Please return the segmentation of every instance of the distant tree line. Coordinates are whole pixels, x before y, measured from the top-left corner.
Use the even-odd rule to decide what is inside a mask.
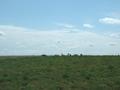
[[[85,55],[81,53],[82,54],[73,54],[67,53],[69,54],[60,54],[52,55],[48,55],[44,54],[40,56],[120,56],[120,54],[112,55]]]
[[[49,55],[43,54],[40,56],[83,56],[83,54],[73,54],[67,53],[69,54],[61,54]]]

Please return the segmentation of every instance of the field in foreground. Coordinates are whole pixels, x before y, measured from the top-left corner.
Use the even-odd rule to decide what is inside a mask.
[[[120,90],[120,56],[37,56],[21,57],[17,57],[13,56],[15,57],[0,57],[0,90]]]

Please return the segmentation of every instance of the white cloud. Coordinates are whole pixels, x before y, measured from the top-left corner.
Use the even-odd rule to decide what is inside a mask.
[[[74,33],[79,32],[81,30],[79,28],[74,25],[65,23],[55,23],[56,27],[57,25],[57,30],[61,30],[65,32]]]
[[[60,27],[69,29],[74,28],[75,28],[75,26],[71,24],[63,23],[56,23],[56,25]]]
[[[88,28],[94,28],[94,26],[90,24],[83,24],[83,27]]]
[[[101,34],[85,31],[80,31],[80,30],[75,33],[74,32],[70,32],[70,33],[63,30],[50,30],[46,31],[40,30],[29,30],[28,28],[18,27],[15,26],[15,29],[13,26],[10,30],[10,26],[3,25],[5,26],[1,28],[1,25],[0,27],[0,31],[5,33],[5,39],[0,39],[0,55],[27,55],[50,54],[59,54],[63,53],[65,54],[69,53],[73,54],[77,53],[78,54],[82,53],[85,54],[114,54],[114,52],[119,53],[120,53],[120,47],[117,45],[120,45],[120,40],[112,37],[106,36],[104,36]],[[116,43],[118,44],[113,47],[109,47],[108,43],[110,42],[118,42]],[[90,48],[91,47],[93,48]]]
[[[120,33],[111,33],[110,36],[114,38],[119,38],[120,40]]]
[[[120,19],[118,18],[105,17],[100,19],[99,18],[99,22],[105,24],[111,24],[120,25]]]
[[[0,25],[0,29],[3,30],[26,30],[27,28],[20,27],[20,26],[8,25]]]

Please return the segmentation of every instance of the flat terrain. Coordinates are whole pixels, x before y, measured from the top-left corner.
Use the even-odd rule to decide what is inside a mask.
[[[10,57],[0,57],[0,90],[120,90],[120,56],[22,56],[20,57],[14,56]]]

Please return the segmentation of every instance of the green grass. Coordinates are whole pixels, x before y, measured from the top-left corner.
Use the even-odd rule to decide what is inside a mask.
[[[26,57],[28,56],[19,57],[15,56],[13,57],[0,57],[0,90],[120,90],[120,56],[32,56]]]

